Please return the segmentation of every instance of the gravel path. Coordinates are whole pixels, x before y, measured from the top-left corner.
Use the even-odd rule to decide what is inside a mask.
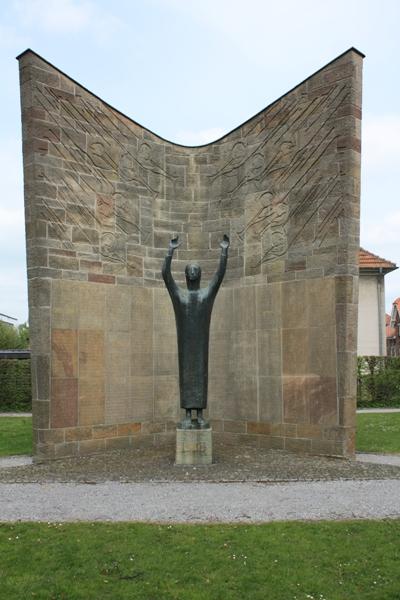
[[[27,464],[23,466],[12,466],[0,469],[0,483],[104,483],[112,481],[137,483],[142,482],[227,482],[277,482],[335,480],[369,480],[400,479],[400,467],[392,464],[380,464],[306,455],[298,455],[278,450],[268,450],[242,446],[236,447],[214,444],[215,464],[201,467],[174,466],[174,449],[153,447],[144,449],[117,450],[95,455],[64,459],[40,464]]]
[[[400,454],[395,455],[391,454],[365,453],[357,453],[356,458],[357,462],[396,466],[400,467]],[[25,466],[29,466],[33,464],[32,456],[28,455],[20,455],[16,456],[0,457],[0,469]],[[41,479],[40,475],[44,475],[43,471],[43,467],[36,467],[36,471],[38,475],[37,480]],[[14,481],[16,482],[21,479],[21,471],[14,471],[15,476]],[[31,471],[31,478],[27,477],[27,480],[31,479],[33,482],[35,479],[35,468],[33,467]],[[378,472],[379,473],[373,472],[372,475],[378,478],[383,475],[387,476],[387,474]],[[61,464],[56,462],[56,468],[53,474],[56,480],[57,467]],[[200,479],[203,479],[204,472],[200,472]],[[368,473],[363,472],[362,476],[368,476]],[[6,477],[5,481],[10,481],[10,479]],[[336,474],[340,477],[340,471]],[[42,478],[42,482],[46,480],[46,478]],[[347,467],[349,463],[344,463]],[[6,473],[10,476],[10,471]],[[185,471],[185,480],[187,474]],[[51,477],[47,480],[51,481]],[[24,476],[27,476],[26,471]],[[388,475],[394,475],[392,473]]]
[[[376,481],[352,481],[302,482],[281,484],[235,483],[221,484],[201,482],[195,483],[123,483],[111,482],[94,485],[82,484],[0,484],[0,521],[43,521],[47,522],[90,521],[201,522],[264,522],[282,520],[298,520],[386,518],[400,518],[400,480]]]
[[[293,454],[275,450],[261,450],[248,447],[232,448],[215,445],[216,464],[206,467],[178,467],[173,465],[173,449],[157,448],[114,451],[102,454],[61,460],[40,464],[29,464],[32,458],[24,456],[0,459],[0,521],[73,521],[80,520],[172,522],[261,522],[279,520],[294,520],[384,518],[400,518],[400,457],[362,454],[354,461]]]

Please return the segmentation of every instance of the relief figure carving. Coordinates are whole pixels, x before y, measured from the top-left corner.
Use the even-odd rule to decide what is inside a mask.
[[[97,222],[103,225],[113,225],[114,215],[114,199],[109,196],[98,194],[96,200],[96,210]]]
[[[108,232],[104,232],[101,237],[101,241],[100,252],[103,258],[107,259],[112,262],[122,263],[126,264],[125,255],[125,244],[123,240],[118,240],[114,233]]]
[[[127,234],[140,233],[139,218],[139,213],[137,199],[129,198],[118,192],[113,195],[115,202],[116,226],[122,231]]]
[[[138,163],[146,170],[156,175],[161,176],[167,177],[169,179],[176,179],[176,177],[172,176],[164,169],[154,160],[151,146],[147,142],[143,142],[139,148],[138,155]]]
[[[109,155],[103,142],[93,142],[89,147],[89,151],[88,155],[95,166],[102,169],[114,170],[116,166],[113,160]]]
[[[242,142],[237,142],[232,148],[231,153],[228,159],[219,170],[215,173],[209,176],[213,182],[218,179],[224,176],[232,177],[235,173],[235,171],[245,163],[247,154],[246,145]]]
[[[128,151],[124,154],[123,154],[120,160],[119,169],[122,180],[132,183],[134,183],[146,189],[150,192],[153,197],[157,195],[158,191],[150,186],[147,182],[141,175],[139,171],[139,164]]]
[[[245,239],[247,243],[252,243],[259,242],[262,246],[262,257],[261,262],[274,259],[285,254],[288,248],[287,234],[286,227],[289,217],[289,210],[287,202],[285,198],[282,194],[275,194],[269,191],[262,194],[250,209],[246,211],[246,215],[247,225],[237,234],[241,240]]]

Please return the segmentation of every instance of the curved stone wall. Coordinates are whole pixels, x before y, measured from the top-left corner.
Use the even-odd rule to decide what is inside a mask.
[[[220,240],[225,232],[231,236],[230,257],[224,285],[217,298],[211,326],[209,412],[215,434],[226,442],[242,442],[324,454],[352,455],[354,451],[355,371],[359,229],[359,188],[362,55],[352,48],[224,138],[202,147],[184,147],[164,140],[118,112],[30,50],[20,56],[29,294],[34,384],[34,424],[37,456],[49,458],[127,446],[172,442],[179,413],[179,399],[175,326],[170,301],[161,279],[161,265],[171,234],[179,234],[182,242],[173,264],[175,278],[183,284],[185,264],[193,260],[201,262],[204,280],[209,278],[217,267]]]

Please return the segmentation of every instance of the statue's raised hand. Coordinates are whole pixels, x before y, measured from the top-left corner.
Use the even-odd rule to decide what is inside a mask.
[[[169,250],[172,252],[178,248],[181,244],[182,242],[179,241],[179,236],[175,236],[177,237],[172,238],[169,243]]]
[[[229,237],[225,234],[224,233],[223,239],[220,243],[220,247],[223,249],[228,249],[230,245],[230,241]]]

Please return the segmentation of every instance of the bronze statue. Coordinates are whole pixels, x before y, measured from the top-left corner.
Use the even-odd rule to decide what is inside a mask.
[[[221,249],[220,262],[218,269],[207,287],[200,290],[201,268],[196,264],[188,264],[185,269],[187,290],[178,286],[171,275],[171,264],[174,251],[180,246],[178,235],[170,240],[168,252],[163,262],[162,275],[173,304],[175,315],[178,344],[180,392],[180,407],[186,410],[186,415],[180,425],[184,429],[210,427],[203,417],[203,410],[207,405],[208,372],[209,333],[211,314],[215,298],[224,276],[228,259],[229,237],[225,234],[220,244]],[[192,420],[192,409],[197,411],[196,418]]]

